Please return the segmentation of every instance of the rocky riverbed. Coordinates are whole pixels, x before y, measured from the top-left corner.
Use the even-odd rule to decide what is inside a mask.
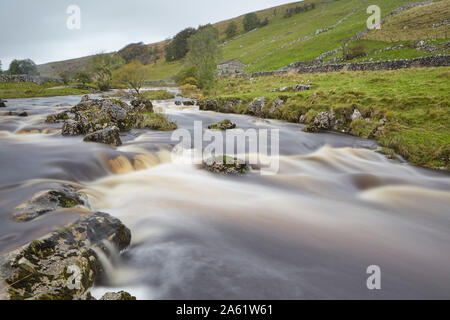
[[[447,298],[450,286],[449,263],[449,202],[450,186],[447,174],[415,168],[402,161],[392,161],[380,154],[376,142],[338,133],[305,133],[307,125],[238,114],[221,114],[207,110],[225,111],[249,106],[239,101],[200,103],[201,110],[190,102],[158,101],[134,103],[129,100],[119,101],[97,97],[64,97],[8,100],[0,112],[0,213],[1,297],[7,299],[193,299],[434,298]],[[225,130],[209,130],[216,135],[222,135],[226,146],[226,135],[250,129],[279,130],[279,170],[269,177],[260,175],[258,166],[250,166],[233,158],[231,167],[223,167],[216,161],[195,166],[188,161],[196,146],[178,150],[171,131],[156,131],[141,126],[133,120],[150,111],[164,113],[167,118],[194,136],[194,121],[201,121],[201,128],[206,131],[227,119]],[[367,267],[376,264],[382,268],[383,290],[375,294],[366,289]],[[335,124],[341,115],[326,113],[307,120],[309,125],[317,122],[320,132]],[[252,102],[251,114],[258,116],[277,108],[260,99]],[[350,109],[345,115],[347,121],[365,121],[364,115]],[[112,140],[99,141],[102,130],[111,130]],[[268,154],[260,155],[271,159],[272,145],[268,144]],[[70,125],[76,135],[63,134]],[[18,117],[24,111],[28,117]]]

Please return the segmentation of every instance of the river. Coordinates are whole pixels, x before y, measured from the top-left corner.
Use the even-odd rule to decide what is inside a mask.
[[[39,192],[65,183],[78,184],[89,198],[92,209],[108,213],[122,220],[131,230],[133,239],[129,249],[105,266],[108,277],[92,290],[95,297],[107,291],[126,290],[141,299],[383,299],[450,298],[450,179],[448,174],[413,167],[404,162],[392,161],[376,152],[377,144],[371,141],[333,133],[311,134],[301,132],[302,125],[241,115],[228,115],[200,111],[195,107],[180,107],[170,101],[154,103],[157,110],[163,111],[183,129],[193,130],[193,121],[203,121],[204,127],[229,117],[239,128],[280,129],[280,169],[276,175],[261,175],[254,171],[242,176],[226,177],[209,173],[196,166],[172,160],[171,151],[176,143],[170,139],[172,133],[146,130],[134,130],[122,136],[123,145],[117,149],[105,145],[82,142],[82,137],[63,137],[60,133],[61,124],[44,124],[47,114],[64,110],[80,101],[80,96],[46,98],[12,99],[7,102],[8,108],[0,110],[0,252],[6,252],[39,237],[77,217],[81,212],[70,210],[46,215],[32,222],[18,223],[11,220],[11,210]],[[368,267],[373,265],[381,267],[381,290],[367,290]],[[27,111],[28,117],[6,116],[11,111]]]

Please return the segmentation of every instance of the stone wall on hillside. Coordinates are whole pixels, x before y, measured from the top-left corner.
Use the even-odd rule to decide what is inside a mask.
[[[62,83],[61,79],[54,78],[26,75],[0,75],[0,83],[9,82],[13,82],[17,83],[22,82],[29,82],[38,84],[42,84],[48,82],[53,82]]]
[[[242,74],[236,75],[236,77],[245,78],[251,78],[265,76],[271,76],[285,74],[293,70],[301,74],[312,73],[320,73],[346,71],[365,71],[388,70],[393,70],[409,68],[420,68],[433,67],[450,66],[450,55],[437,55],[428,57],[409,59],[405,59],[386,61],[339,64],[326,64],[320,65],[298,64],[297,68],[290,70],[284,70],[261,72],[250,74]]]

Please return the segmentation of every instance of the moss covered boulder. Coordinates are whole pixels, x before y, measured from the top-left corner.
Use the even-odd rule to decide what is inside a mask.
[[[216,156],[204,161],[203,165],[204,169],[213,173],[225,175],[240,175],[245,174],[249,171],[249,166],[245,162],[233,157],[224,155],[222,156]]]
[[[113,254],[110,250],[112,245],[120,251],[128,247],[131,240],[131,232],[120,221],[105,213],[99,212],[83,216],[63,230],[56,231],[15,251],[0,257],[0,297],[15,300],[73,300],[92,299],[88,291],[103,272],[98,254],[108,257]]]
[[[119,146],[123,144],[120,138],[120,131],[117,127],[113,126],[114,127],[109,127],[102,130],[97,131],[86,136],[83,141],[88,142],[93,142],[106,144],[115,146]]]
[[[234,129],[236,128],[236,124],[232,123],[231,120],[227,119],[224,120],[216,124],[211,125],[207,128],[209,129],[212,130],[224,130],[222,131]]]
[[[79,193],[79,189],[70,185],[64,185],[57,189],[41,192],[36,195],[30,200],[20,205],[14,209],[13,218],[15,221],[22,222],[33,220],[41,216],[58,210],[79,207],[84,207],[87,205],[87,201],[86,197]]]

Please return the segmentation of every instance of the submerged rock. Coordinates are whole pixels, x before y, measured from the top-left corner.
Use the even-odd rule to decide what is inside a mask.
[[[68,185],[63,185],[60,189],[42,192],[38,194],[29,201],[22,204],[16,208],[13,217],[14,220],[20,222],[31,221],[45,214],[61,209],[78,207],[86,205],[87,199],[78,192],[79,191],[76,187]]]
[[[46,120],[46,123],[57,123],[61,121],[69,120],[70,118],[67,112],[64,111],[56,114],[49,115]]]
[[[99,254],[108,257],[113,254],[110,247],[114,247],[121,251],[128,247],[131,240],[131,231],[118,220],[105,213],[97,212],[98,213],[83,216],[74,223],[59,231],[54,232],[15,251],[0,257],[0,280],[7,283],[0,296],[6,296],[13,300],[69,300],[92,299],[88,291],[103,272]]]
[[[216,124],[212,125],[209,126],[208,129],[213,130],[229,130],[234,129],[236,128],[236,124],[232,123],[231,120],[227,119],[225,119],[225,120]]]
[[[217,111],[219,106],[219,104],[217,100],[202,100],[198,103],[201,110],[212,111]]]
[[[183,105],[186,106],[192,106],[196,105],[197,102],[194,100],[185,100],[184,102],[183,100]]]
[[[132,295],[128,293],[123,291],[121,291],[117,293],[107,293],[99,300],[110,300],[123,301],[136,300],[136,297],[130,296]]]
[[[87,135],[84,139],[85,142],[94,142],[106,144],[111,145],[118,146],[122,145],[122,142],[120,138],[120,131],[117,127],[113,126],[114,127],[109,127],[105,129],[97,131],[93,133]]]
[[[223,156],[219,157],[214,157],[208,160],[203,163],[203,167],[207,170],[214,173],[226,175],[233,175],[246,174],[248,171],[248,165],[242,161],[237,158],[233,158],[228,156]]]

